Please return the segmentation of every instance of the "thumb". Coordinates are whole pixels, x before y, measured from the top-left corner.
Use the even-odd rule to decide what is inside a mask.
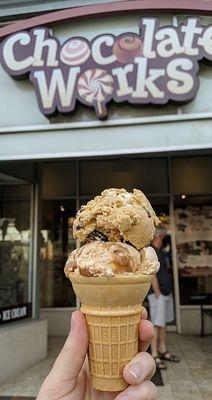
[[[82,368],[85,358],[88,347],[88,337],[86,323],[84,315],[79,311],[75,311],[72,313],[71,324],[71,329],[62,350],[57,358],[51,371],[48,377],[51,381],[52,379],[55,384],[67,383],[74,386],[79,373]],[[69,389],[72,390],[72,388]]]

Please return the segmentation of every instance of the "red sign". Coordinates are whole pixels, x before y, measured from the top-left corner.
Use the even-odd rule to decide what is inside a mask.
[[[181,103],[192,99],[197,92],[199,83],[198,76],[199,62],[203,59],[212,61],[212,25],[206,26],[201,25],[201,19],[194,17],[190,17],[177,27],[170,26],[160,27],[158,19],[145,17],[139,21],[139,34],[128,32],[117,36],[107,33],[96,37],[90,42],[84,37],[72,37],[62,45],[57,38],[52,36],[47,28],[35,28],[28,32],[23,30],[10,36],[1,44],[0,59],[3,67],[12,77],[17,78],[29,77],[35,88],[36,94],[41,112],[48,117],[58,112],[63,113],[74,112],[77,100],[81,103],[94,108],[98,117],[102,119],[106,117],[108,104],[112,100],[117,103],[126,102],[133,104],[165,104],[170,101]]]

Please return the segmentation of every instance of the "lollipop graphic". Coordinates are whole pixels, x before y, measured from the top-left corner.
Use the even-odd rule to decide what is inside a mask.
[[[79,65],[83,63],[89,58],[90,54],[90,50],[88,45],[86,41],[82,39],[70,39],[70,40],[66,42],[63,46],[61,50],[60,57],[61,61],[66,64],[72,66]]]
[[[107,73],[107,71],[100,69],[91,69],[84,72],[81,76],[78,81],[78,91],[79,95],[83,101],[83,103],[90,105],[94,105],[96,113],[99,118],[104,118],[107,114],[106,103],[111,99],[113,90],[113,79],[111,75]]]

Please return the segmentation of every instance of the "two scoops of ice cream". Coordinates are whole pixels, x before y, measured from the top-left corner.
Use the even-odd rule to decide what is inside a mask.
[[[71,271],[86,276],[100,276],[111,277],[117,274],[151,274],[156,273],[159,267],[157,256],[153,248],[149,245],[154,236],[155,228],[159,221],[151,205],[144,194],[139,190],[134,189],[133,193],[129,193],[124,189],[107,189],[90,201],[80,209],[75,220],[73,229],[75,237],[80,239],[81,242],[88,242],[79,249],[73,251],[68,260],[65,267],[65,273],[67,277]]]
[[[152,277],[159,269],[159,263],[154,249],[149,246],[155,234],[155,229],[159,221],[151,205],[145,195],[140,190],[134,189],[131,194],[124,189],[107,189],[90,201],[79,210],[75,219],[73,229],[74,236],[84,243],[80,248],[73,251],[70,255],[65,266],[65,274],[71,281],[75,292],[81,302],[81,311],[85,314],[88,329],[89,341],[89,348],[88,355],[92,384],[97,389],[111,391],[123,390],[127,385],[123,378],[123,369],[127,362],[134,357],[138,350],[138,329],[143,301],[149,289]]]

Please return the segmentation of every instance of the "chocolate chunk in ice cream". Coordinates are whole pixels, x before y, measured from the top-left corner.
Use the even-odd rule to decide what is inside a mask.
[[[93,232],[89,233],[90,234],[86,237],[86,241],[88,242],[96,240],[100,240],[105,242],[109,241],[108,240],[107,236],[95,229]]]

